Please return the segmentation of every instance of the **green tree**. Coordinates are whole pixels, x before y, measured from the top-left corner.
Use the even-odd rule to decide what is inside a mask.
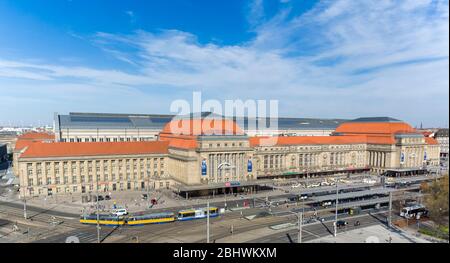
[[[449,214],[449,177],[450,176],[446,175],[441,178],[431,183],[423,183],[421,186],[421,190],[425,195],[424,199],[426,207],[429,211],[429,215],[431,220],[440,225],[444,225],[448,226]]]

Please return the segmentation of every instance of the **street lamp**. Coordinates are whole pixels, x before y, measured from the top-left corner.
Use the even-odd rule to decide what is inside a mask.
[[[98,181],[98,177],[96,177],[96,204],[97,228],[97,243],[100,243],[100,235],[99,212],[99,198],[98,187],[99,189]]]
[[[27,218],[27,214],[26,199],[26,191],[29,190],[25,187],[23,196],[24,212],[24,217],[26,221]]]
[[[207,202],[207,241],[205,242],[210,243],[210,212],[209,199]]]
[[[338,184],[336,181],[336,193],[335,210],[335,214],[334,231],[334,237],[338,236],[337,235],[337,228],[338,212],[338,195],[339,191]]]
[[[28,219],[27,212],[27,203],[26,203],[27,201],[26,196],[27,192],[30,193],[30,200],[31,198],[31,189],[33,188],[29,187],[24,187],[23,198],[23,204],[24,216],[25,220]]]
[[[150,206],[150,177],[149,179],[150,175],[148,169],[146,173],[147,175],[147,208],[151,207]]]
[[[295,215],[297,217],[298,235],[298,242],[296,243],[302,243],[302,233],[303,217],[303,213],[301,212],[296,213],[292,211],[286,211],[288,212]]]

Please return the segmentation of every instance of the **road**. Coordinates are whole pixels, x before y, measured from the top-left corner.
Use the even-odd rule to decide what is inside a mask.
[[[195,220],[184,222],[176,222],[168,224],[162,224],[130,227],[130,226],[116,228],[106,227],[102,227],[101,232],[101,238],[102,242],[130,242],[133,238],[137,237],[140,242],[206,242],[206,229],[205,220]],[[64,243],[68,237],[74,236],[79,238],[80,242],[97,242],[97,231],[95,226],[87,226],[79,224],[78,219],[65,218],[60,226],[48,226],[52,215],[62,216],[73,215],[54,211],[47,211],[43,209],[34,208],[30,208],[31,213],[30,217],[37,221],[43,222],[47,227],[36,235],[39,239],[35,242],[58,243]],[[249,221],[241,218],[241,211],[227,212],[219,218],[211,218],[211,240],[219,240],[230,235],[230,229],[233,225],[234,233],[242,233],[283,223],[292,222],[291,218],[279,216],[270,216]],[[21,206],[16,204],[1,204],[1,208],[8,208],[4,212],[8,213],[19,218],[23,216],[23,211]],[[268,210],[265,208],[251,208],[242,210],[243,216],[256,214]],[[284,206],[272,208],[273,213],[277,213],[294,209],[300,209],[300,205],[295,208],[291,205],[290,207]],[[319,214],[326,210],[332,212],[332,208],[319,210]],[[327,212],[328,217],[332,215],[332,213]],[[309,233],[305,232],[305,238]],[[381,200],[374,200],[375,203]]]
[[[32,242],[35,238],[37,242],[58,243],[65,242],[68,237],[75,236],[83,243],[90,243],[97,242],[97,231],[95,226],[80,225],[77,214],[68,213],[52,210],[56,207],[42,208],[28,206],[28,216],[32,220],[24,221],[23,216],[23,205],[19,203],[9,203],[0,201],[0,219],[6,220],[2,225],[7,225],[16,220],[22,220],[20,227],[27,227],[23,222],[27,223],[31,222],[36,225],[31,227],[32,237],[22,242]],[[176,222],[168,224],[162,224],[130,227],[128,226],[116,228],[108,227],[101,227],[101,242],[132,242],[137,240],[141,242],[206,242],[206,220],[195,220],[184,222]],[[294,217],[270,216],[248,220],[242,218],[241,211],[243,216],[256,214],[267,210],[267,208],[251,208],[246,210],[228,212],[220,217],[211,219],[211,240],[219,240],[230,236],[230,228],[234,229],[234,234],[244,233],[266,228],[273,225],[296,221]],[[333,229],[330,221],[323,224],[304,225],[303,242],[329,234]],[[294,229],[263,237],[259,237],[251,242],[296,242],[297,233]],[[243,202],[253,203],[251,196],[245,196],[245,199],[226,201],[227,208],[242,207]],[[315,202],[329,198],[334,199],[335,186],[325,189],[308,189],[309,193],[321,192],[331,190],[330,194],[319,197]],[[361,227],[382,223],[374,217],[366,215],[360,218]],[[172,208],[150,209],[151,212],[169,211],[176,212],[180,210],[192,207],[181,206]],[[365,191],[342,193],[340,197],[350,197],[367,195]],[[271,209],[275,212],[292,211],[294,205],[283,206]],[[210,206],[225,207],[225,198],[223,201],[211,203]],[[319,213],[327,213],[330,217],[335,208],[331,207]],[[378,199],[374,199],[370,202],[387,202],[386,197]],[[390,190],[373,187],[380,193],[390,192]],[[56,225],[49,224],[55,216],[60,224]],[[339,203],[343,206],[350,207],[358,203]],[[284,197],[288,195],[271,196],[271,200]],[[348,229],[354,228],[353,223],[354,219],[349,219],[350,223]],[[193,207],[205,207],[203,203]],[[358,186],[350,186],[345,188],[351,189]],[[408,189],[399,189],[393,191],[403,191]],[[302,206],[294,206],[298,210]],[[264,204],[264,199],[258,201]]]
[[[385,212],[377,214],[367,214],[359,216],[344,218],[349,224],[345,227],[338,230],[337,234],[344,231],[349,231],[355,229],[362,228],[378,224],[386,224],[386,214]],[[324,236],[333,235],[334,230],[332,221],[321,223],[319,222],[308,225],[303,226],[302,237],[302,242],[310,241]],[[271,235],[266,236],[249,241],[251,243],[298,243],[298,229],[290,229],[285,231]],[[357,221],[361,222],[359,226],[355,226],[354,223]],[[293,222],[294,220],[290,221]]]
[[[185,243],[206,243],[206,220],[194,220],[192,221],[176,222],[168,224],[159,224],[133,227],[127,226],[117,228],[107,227],[102,227],[101,242],[132,242],[137,239],[140,242],[152,243],[153,242],[164,243],[168,242]],[[251,220],[241,219],[240,211],[226,213],[219,218],[211,218],[210,233],[210,241],[219,240],[231,236],[230,227],[233,226],[234,234],[244,233],[255,230],[262,229],[267,229],[271,226],[294,221],[294,218],[283,216],[268,216]],[[96,230],[95,226],[88,226],[88,227],[59,234],[36,242],[57,243],[66,242],[67,237],[72,236],[78,237],[82,243],[87,242],[91,243],[97,241]],[[304,232],[304,240],[329,234],[328,229],[321,224],[316,225],[305,225]],[[360,220],[363,227],[378,222],[371,216],[363,216]],[[277,234],[273,236],[275,242],[287,242],[286,235]],[[253,208],[245,211],[245,215],[253,214],[266,210],[262,209]],[[331,221],[324,224],[332,231]],[[264,242],[264,236],[259,240],[255,240],[255,242]],[[385,216],[380,214],[380,220],[385,220]],[[295,229],[286,232],[289,233],[296,233]],[[279,209],[282,211],[287,209]]]

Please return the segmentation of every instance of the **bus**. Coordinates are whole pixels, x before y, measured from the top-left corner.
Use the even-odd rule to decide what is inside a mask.
[[[406,207],[403,207],[400,212],[400,216],[408,219],[415,218],[415,219],[419,219],[423,216],[427,216],[428,214],[428,210],[423,205],[419,204],[415,205],[409,206]]]
[[[198,219],[206,218],[207,216],[207,208],[205,207],[206,208],[192,209],[182,210],[178,212],[177,220],[182,221]],[[216,217],[219,215],[219,211],[217,207],[209,207],[210,211],[209,216],[212,217]]]

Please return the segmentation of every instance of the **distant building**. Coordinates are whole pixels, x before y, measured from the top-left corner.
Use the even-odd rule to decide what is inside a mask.
[[[11,153],[13,150],[15,146],[15,142],[17,137],[17,133],[13,131],[7,131],[3,130],[1,131],[0,132],[0,144],[6,144],[8,153]]]
[[[52,135],[36,135],[28,137],[40,137],[39,141],[19,139],[17,149],[17,169],[20,180],[20,190],[22,195],[47,195],[69,193],[88,193],[92,191],[116,191],[132,189],[161,188],[170,188],[178,193],[201,194],[229,192],[231,188],[240,191],[247,191],[258,185],[258,179],[299,177],[341,173],[352,173],[372,170],[375,173],[395,176],[425,173],[429,166],[439,165],[440,146],[434,138],[427,137],[402,121],[387,117],[375,118],[362,118],[343,123],[337,127],[331,136],[250,136],[233,120],[219,118],[207,119],[202,116],[189,116],[184,118],[174,119],[164,125],[155,141],[52,142]],[[123,124],[129,121],[124,117]]]
[[[0,170],[3,170],[8,168],[8,160],[7,156],[8,151],[7,150],[7,145],[5,144],[1,144],[0,142]]]
[[[173,119],[175,115],[149,114],[114,114],[92,113],[71,113],[68,115],[63,115],[55,113],[54,120],[54,130],[57,142],[114,142],[137,141],[150,141],[157,140],[159,134],[167,123]],[[246,118],[236,118],[234,119],[242,128],[248,136],[328,136],[335,130],[337,126],[345,121],[341,119],[322,119],[300,118],[280,118],[271,120],[275,123],[277,123],[277,127],[270,127],[270,122],[264,119]],[[208,112],[200,114],[202,118],[219,116]]]
[[[14,145],[13,156],[13,168],[14,174],[18,175],[19,173],[18,166],[19,157],[31,144],[38,143],[47,142],[45,143],[55,142],[55,135],[51,133],[43,132],[27,132],[17,137]]]
[[[439,129],[434,135],[434,137],[438,142],[440,146],[440,150],[441,158],[448,160],[449,146],[449,130],[448,128],[446,129]]]

